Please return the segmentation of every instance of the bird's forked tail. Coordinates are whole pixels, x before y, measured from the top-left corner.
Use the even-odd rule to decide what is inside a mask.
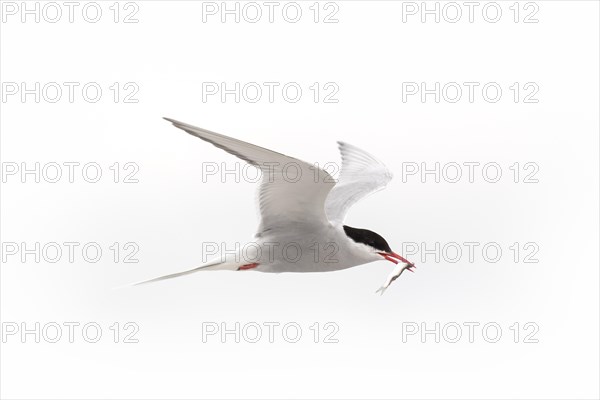
[[[239,266],[239,262],[238,264],[225,261],[219,258],[198,267],[188,270],[159,277],[144,281],[134,283],[130,286],[135,286],[158,281],[170,279],[182,276],[191,274],[199,271],[208,270],[237,270]]]

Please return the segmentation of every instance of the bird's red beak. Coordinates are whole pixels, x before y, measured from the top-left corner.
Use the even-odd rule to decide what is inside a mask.
[[[399,264],[397,263],[402,262],[408,264],[414,268],[414,264],[405,259],[405,258],[394,252],[378,252],[378,254],[379,254],[387,260],[394,263],[395,264]]]
[[[394,263],[394,264],[398,264],[399,261],[402,257],[397,254],[393,252],[389,253],[385,252],[378,252],[378,254],[379,254],[387,260]]]

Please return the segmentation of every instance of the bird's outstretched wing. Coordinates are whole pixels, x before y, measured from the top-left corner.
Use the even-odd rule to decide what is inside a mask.
[[[289,229],[294,226],[328,223],[325,211],[325,200],[329,192],[334,187],[335,182],[327,172],[301,160],[223,135],[171,119],[164,118],[175,126],[253,165],[263,171],[259,193],[259,205],[261,220],[257,236],[267,231],[281,227]]]
[[[342,142],[338,142],[339,147],[342,158],[342,163],[341,172],[337,183],[334,188],[330,191],[325,204],[326,214],[329,220],[333,223],[343,223],[345,217],[350,207],[361,199],[375,192],[384,188],[392,178],[392,175],[385,165],[368,153],[358,147]]]

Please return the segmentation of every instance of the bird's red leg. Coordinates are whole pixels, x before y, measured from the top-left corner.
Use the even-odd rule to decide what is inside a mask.
[[[241,266],[237,269],[238,271],[243,270],[247,270],[255,268],[260,264],[258,263],[249,263],[251,264],[246,264]]]

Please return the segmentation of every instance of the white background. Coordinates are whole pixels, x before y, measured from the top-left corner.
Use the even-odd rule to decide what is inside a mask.
[[[298,23],[285,22],[278,7],[274,22],[220,21],[219,14],[202,23],[202,2],[138,1],[137,23],[113,23],[112,2],[102,3],[103,15],[98,23],[85,22],[78,7],[73,24],[65,17],[56,24],[7,14],[1,28],[1,79],[3,83],[96,82],[105,90],[97,104],[83,100],[78,90],[73,104],[64,98],[56,103],[13,95],[1,103],[1,156],[4,169],[9,163],[98,162],[104,175],[97,184],[83,180],[36,183],[31,176],[8,176],[2,186],[2,243],[98,242],[104,255],[98,263],[63,258],[56,264],[8,254],[1,268],[1,318],[3,324],[98,323],[104,331],[99,343],[87,343],[78,330],[73,344],[64,337],[57,343],[12,334],[1,345],[1,394],[3,398],[221,398],[327,397],[368,398],[598,398],[598,334],[598,86],[598,2],[538,1],[537,23],[513,22],[512,2],[499,2],[503,15],[498,23],[485,22],[479,5],[470,24],[466,12],[458,23],[409,16],[402,22],[402,2],[338,2],[337,23],[313,23],[312,2],[302,3],[303,16]],[[256,229],[255,184],[215,179],[202,183],[202,162],[235,163],[235,158],[170,126],[164,115],[264,146],[312,162],[339,162],[335,140],[343,140],[371,151],[396,174],[388,188],[355,206],[346,223],[381,233],[398,253],[403,243],[498,242],[504,253],[496,264],[482,259],[480,246],[473,263],[465,255],[457,262],[414,255],[418,273],[402,275],[382,297],[374,294],[391,270],[390,263],[380,262],[327,274],[204,273],[141,287],[114,289],[130,283],[200,265],[203,242],[246,243]],[[221,101],[217,95],[202,102],[202,82],[297,82],[304,90],[301,100],[293,104],[279,97],[273,102]],[[464,177],[457,183],[410,177],[403,183],[402,170],[406,163],[495,162],[502,166],[502,180],[489,184],[479,173],[472,184]],[[497,103],[486,102],[478,90],[473,104],[464,97],[456,103],[414,96],[402,102],[402,83],[497,82],[504,90]],[[202,342],[202,323],[298,323],[304,332],[300,342],[288,343],[277,329],[273,344],[264,337],[256,344],[213,336]],[[458,343],[415,335],[402,340],[405,323],[426,323],[431,330],[436,324],[478,322],[472,344],[465,327]],[[110,164],[137,163],[139,183],[113,183]],[[113,343],[111,324],[137,323],[139,343]],[[114,262],[109,245],[136,242],[138,264]],[[514,262],[510,247],[514,242],[538,244],[537,263]],[[309,85],[336,82],[338,103],[313,102]],[[511,164],[537,163],[537,183],[513,183]],[[513,102],[513,82],[538,84],[537,103]],[[337,323],[336,343],[313,343],[311,324]],[[112,83],[136,83],[138,103],[113,102]],[[502,327],[502,336],[496,344],[486,341],[479,328],[490,321]],[[537,343],[523,343],[527,321],[538,325]],[[511,325],[518,321],[521,335],[515,344]]]

